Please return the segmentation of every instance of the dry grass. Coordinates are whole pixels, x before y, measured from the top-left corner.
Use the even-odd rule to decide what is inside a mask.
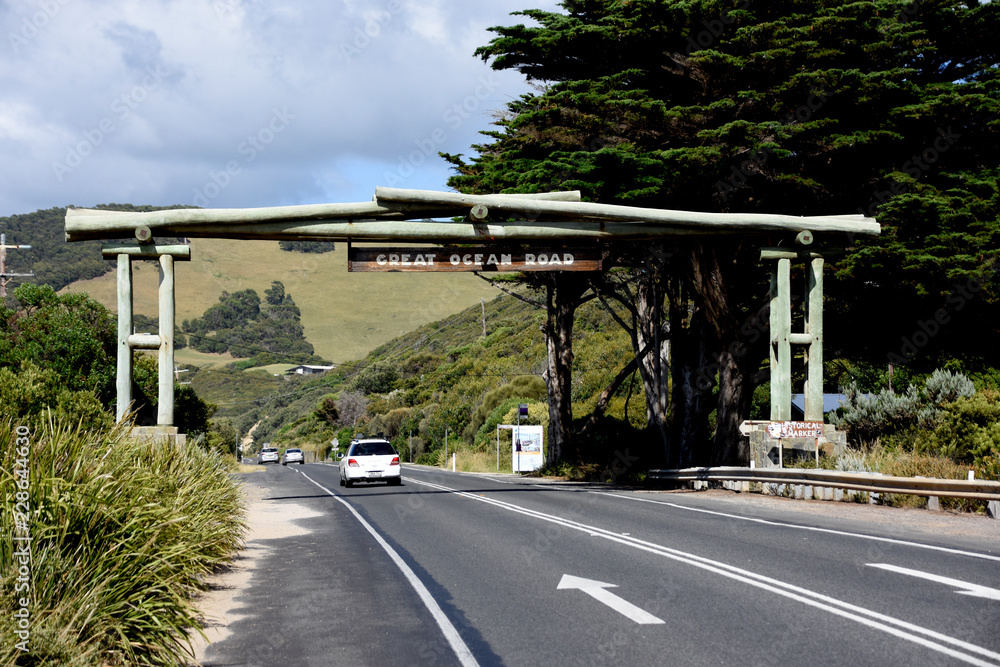
[[[890,451],[880,446],[874,446],[866,457],[872,470],[897,477],[914,477],[918,476],[945,479],[966,479],[970,468],[956,463],[952,459],[908,452]],[[912,507],[927,507],[927,497],[904,494],[884,494],[882,501],[884,505]],[[971,512],[985,511],[984,503],[979,501],[942,497],[940,503],[942,508]]]
[[[306,337],[320,356],[339,363],[359,359],[374,348],[424,324],[443,319],[479,302],[481,298],[491,299],[499,292],[470,273],[347,273],[346,244],[337,243],[334,253],[318,254],[289,253],[279,250],[277,241],[251,241],[220,239],[192,239],[192,261],[176,263],[176,308],[178,322],[201,316],[206,308],[216,303],[222,291],[234,292],[252,287],[261,297],[274,279],[281,281],[300,309]],[[133,262],[135,312],[155,317],[158,309],[158,267],[151,262]],[[113,271],[98,278],[71,284],[63,292],[84,292],[117,313],[116,278]],[[230,361],[221,355],[206,355],[187,349],[177,352],[178,362],[202,365]]]

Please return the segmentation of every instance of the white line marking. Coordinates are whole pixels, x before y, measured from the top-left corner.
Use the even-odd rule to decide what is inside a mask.
[[[1000,601],[1000,590],[937,575],[921,571],[904,568],[895,565],[885,564],[867,563],[869,567],[878,568],[947,585],[960,589],[953,592],[958,594],[995,600]]]
[[[663,505],[688,511],[703,513],[750,522],[809,531],[825,533],[903,545],[930,550],[1000,562],[1000,556],[967,551],[893,538],[882,537],[810,526],[804,526],[763,519],[749,517],[682,505],[668,502],[597,491],[589,491],[589,493],[640,502]]]
[[[589,534],[677,561],[768,591],[931,649],[970,664],[985,667],[996,667],[1000,662],[1000,654],[978,646],[911,623],[796,586],[723,563],[631,537],[623,537],[610,531],[483,496],[477,496],[439,485],[414,479],[414,483],[452,493]],[[981,655],[996,662],[987,662],[969,653]]]
[[[666,622],[605,589],[618,586],[617,585],[564,574],[556,589],[578,589],[633,621],[639,624],[662,624]]]
[[[461,664],[466,667],[478,667],[478,663],[460,635],[431,594],[417,576],[399,555],[359,513],[351,505],[329,489],[314,480],[302,472],[303,477],[344,505],[375,539],[391,558],[421,599],[434,618]]]

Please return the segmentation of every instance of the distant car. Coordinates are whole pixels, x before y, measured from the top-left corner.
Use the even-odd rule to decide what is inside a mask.
[[[339,460],[340,486],[352,487],[355,482],[385,481],[390,485],[401,485],[401,468],[399,455],[389,442],[383,438],[368,438],[353,441],[346,454]]]
[[[290,448],[285,450],[282,459],[282,465],[286,465],[289,463],[295,463],[304,464],[304,455],[301,449],[297,448]]]
[[[278,449],[273,447],[263,447],[258,458],[258,464],[271,463],[279,463],[279,456]]]

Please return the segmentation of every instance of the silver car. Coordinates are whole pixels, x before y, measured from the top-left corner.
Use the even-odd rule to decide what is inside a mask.
[[[258,464],[273,463],[278,463],[279,457],[278,448],[266,446],[262,448],[262,449],[258,458]]]
[[[385,481],[390,485],[401,485],[401,468],[399,455],[389,442],[383,438],[368,438],[353,441],[344,457],[339,460],[340,485],[350,487],[357,482]]]
[[[282,457],[282,465],[286,465],[289,463],[295,463],[304,464],[304,455],[301,449],[297,448],[287,448]]]

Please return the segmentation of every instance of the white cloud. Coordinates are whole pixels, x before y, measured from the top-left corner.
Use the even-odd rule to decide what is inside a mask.
[[[404,187],[444,188],[448,170],[436,152],[468,152],[490,121],[489,113],[528,88],[518,73],[494,72],[471,52],[492,38],[486,27],[521,22],[508,13],[533,5],[556,10],[556,0],[523,4],[518,0],[463,3],[430,0],[16,0],[0,4],[0,149],[0,216],[68,204],[88,206],[109,201],[161,204],[194,203],[200,192],[203,205],[236,207],[369,199],[374,189],[388,178],[402,179]]]

